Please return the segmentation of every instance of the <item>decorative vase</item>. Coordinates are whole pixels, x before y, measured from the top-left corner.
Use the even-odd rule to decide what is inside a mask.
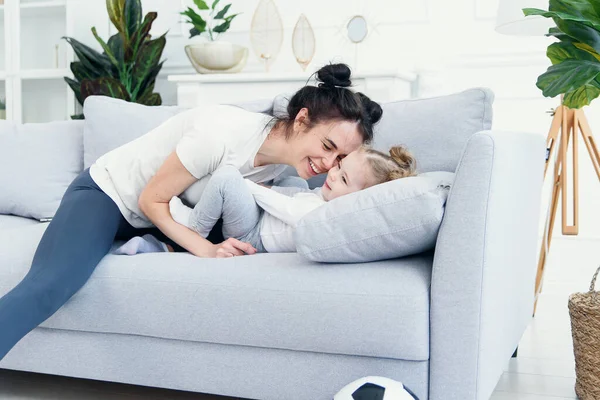
[[[261,0],[257,7],[253,16],[250,31],[250,38],[253,49],[258,58],[265,63],[267,73],[275,60],[281,48],[283,41],[283,24],[281,17],[273,0]]]
[[[213,41],[215,42],[193,43],[185,46],[185,52],[196,71],[203,74],[216,73],[233,73],[240,72],[246,64],[248,56],[248,49],[242,46],[223,41]]]
[[[304,72],[314,56],[316,43],[315,35],[310,23],[304,14],[301,14],[294,28],[292,39],[292,47],[295,58],[302,68]]]

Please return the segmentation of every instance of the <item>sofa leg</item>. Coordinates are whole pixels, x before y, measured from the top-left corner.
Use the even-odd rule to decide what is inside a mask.
[[[518,347],[517,347],[514,352],[512,356],[510,357],[513,358],[517,358],[518,351]]]

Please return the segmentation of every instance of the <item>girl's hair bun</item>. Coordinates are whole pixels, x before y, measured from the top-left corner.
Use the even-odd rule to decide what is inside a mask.
[[[318,86],[321,87],[341,87],[345,88],[350,87],[352,83],[350,79],[351,75],[351,71],[349,67],[345,64],[330,64],[323,67],[317,71],[317,80],[320,82]]]

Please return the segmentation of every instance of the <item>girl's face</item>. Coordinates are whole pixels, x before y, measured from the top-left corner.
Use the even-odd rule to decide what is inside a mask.
[[[362,138],[358,130],[357,123],[346,121],[332,121],[318,124],[307,130],[305,122],[308,116],[308,110],[302,109],[298,114],[294,123],[294,129],[298,132],[290,141],[290,160],[288,164],[294,167],[301,178],[308,179],[319,174],[325,173],[338,164],[339,160],[360,147],[362,143]]]
[[[358,151],[354,151],[342,160],[339,164],[330,169],[325,182],[322,188],[322,194],[325,200],[329,201],[346,194],[362,190],[375,184],[373,176],[370,172],[370,168],[367,163],[365,153]]]

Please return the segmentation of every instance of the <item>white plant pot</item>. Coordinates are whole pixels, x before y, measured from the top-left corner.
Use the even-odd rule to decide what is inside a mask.
[[[196,71],[200,73],[233,73],[241,71],[247,62],[248,54],[248,49],[242,46],[222,41],[215,41],[215,42],[194,43],[185,46],[186,54]]]

